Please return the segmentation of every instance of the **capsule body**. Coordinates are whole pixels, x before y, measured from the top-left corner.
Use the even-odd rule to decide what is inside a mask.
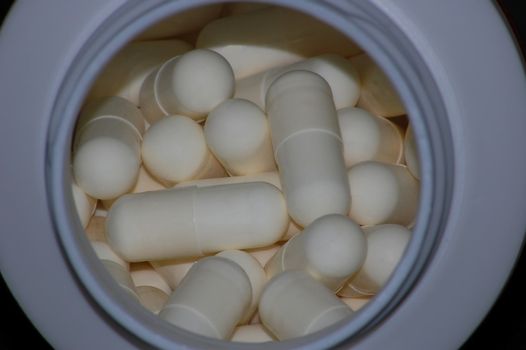
[[[351,193],[353,199],[349,215],[354,220],[361,225],[376,225],[386,223],[398,224],[406,226],[410,226],[414,221],[418,209],[419,189],[419,183],[409,172],[406,166],[389,164],[372,161],[357,164],[349,169],[348,176]]]
[[[136,290],[142,305],[157,315],[164,305],[172,291],[164,279],[149,263],[144,262],[140,263],[131,264],[130,269],[130,274]]]
[[[129,269],[129,265],[116,254],[107,243],[99,241],[92,241],[91,244],[95,252],[95,253],[111,276],[120,287],[129,295],[138,301],[140,300],[130,275]]]
[[[265,266],[265,270],[269,279],[283,271],[292,270],[304,270],[317,280],[336,293],[348,279],[359,270],[365,259],[367,251],[367,246],[364,234],[360,227],[347,217],[337,214],[321,217],[305,228],[303,232],[290,239],[270,260]]]
[[[209,257],[201,260],[194,265],[171,296],[161,312],[160,317],[177,326],[198,334],[212,338],[223,339],[229,339],[236,325],[249,307],[251,300],[251,285],[248,277],[241,267],[234,262],[220,257]]]
[[[280,174],[281,183],[290,216],[299,224],[304,227],[319,217],[329,214],[347,214],[350,206],[350,195],[338,122],[330,88],[326,82],[317,74],[305,71],[292,71],[282,75],[270,86],[266,98],[267,111],[270,123],[273,147]]]
[[[247,183],[245,184],[222,185],[199,188],[194,186],[185,188],[126,195],[120,198],[112,207],[108,215],[107,224],[108,239],[114,249],[129,262],[195,257],[228,249],[241,249],[261,247],[275,243],[283,236],[289,221],[283,197],[277,188],[267,183]]]
[[[245,272],[249,278],[251,286],[252,294],[251,302],[245,313],[239,323],[244,324],[248,323],[251,319],[255,312],[259,302],[260,296],[267,279],[264,269],[258,261],[248,253],[240,250],[226,250],[216,254],[216,256],[225,258],[238,264]]]
[[[358,102],[358,106],[373,113],[373,114],[384,117],[392,117],[402,115],[406,113],[404,106],[396,90],[381,68],[366,54],[351,57],[351,61],[358,71],[361,83],[361,94]]]
[[[225,176],[225,171],[208,149],[201,126],[191,118],[179,115],[165,117],[153,124],[144,135],[144,140],[142,144],[142,156],[145,166],[150,173],[162,181],[172,185],[179,182],[197,178]]]
[[[229,99],[220,104],[209,113],[204,127],[204,134],[208,146],[230,175],[247,175],[276,170],[272,148],[269,128],[266,115],[258,106],[248,100],[240,99]]]
[[[418,154],[418,150],[415,139],[413,129],[410,125],[407,129],[404,140],[404,159],[406,164],[408,168],[411,173],[415,178],[420,179],[420,167]]]
[[[393,224],[385,224],[364,228],[366,233],[368,248],[368,253],[364,263],[360,270],[349,282],[346,287],[340,293],[340,295],[349,296],[371,296],[377,294],[386,283],[399,262],[411,237],[411,231],[404,226]]]
[[[179,55],[191,49],[190,45],[184,41],[171,39],[171,40],[140,41],[132,42],[119,51],[106,66],[92,87],[86,100],[91,101],[110,96],[119,96],[125,98],[137,106],[139,105],[139,94],[142,84],[147,76],[165,61],[172,57]]]
[[[379,117],[361,108],[348,107],[338,110],[338,117],[344,148],[344,155],[345,163],[348,168],[360,162],[372,160],[388,163],[396,164],[401,160],[403,153],[403,142],[401,133],[397,126],[385,118]]]
[[[96,199],[91,197],[87,194],[74,182],[72,182],[72,191],[75,208],[77,212],[80,222],[83,228],[86,228],[95,211],[97,203]]]
[[[140,148],[142,135],[145,127],[141,112],[131,102],[119,97],[110,97],[90,104],[82,112],[79,120],[73,150],[73,171],[76,182],[87,194],[95,198],[104,200],[114,198],[130,190],[136,182],[141,162]]]
[[[236,86],[235,97],[247,99],[255,103],[265,110],[265,98],[268,88],[278,77],[287,72],[295,70],[304,70],[319,74],[322,78],[326,80],[330,87],[336,109],[353,106],[357,103],[360,95],[360,83],[357,71],[351,62],[340,55],[330,54],[325,54],[289,65],[277,67],[264,72],[241,79],[236,82]]]
[[[305,58],[328,52],[349,56],[357,53],[361,50],[345,36],[322,22],[299,12],[279,7],[269,7],[233,16],[221,18],[209,23],[201,31],[197,40],[196,47],[201,48],[208,48],[217,52],[226,58],[232,67],[237,79],[269,69],[276,66],[294,63]]]
[[[327,288],[304,271],[298,270],[289,270],[278,275],[269,282],[263,291],[259,307],[260,318],[265,326],[280,340],[288,339],[301,336],[318,331],[352,315],[353,311]]]
[[[151,124],[165,116],[175,114],[182,114],[198,121],[204,120],[210,111],[225,100],[233,96],[235,84],[232,70],[228,62],[220,55],[213,51],[204,49],[197,49],[175,57],[167,61],[160,67],[146,78],[141,88],[140,95],[140,105],[147,119]]]

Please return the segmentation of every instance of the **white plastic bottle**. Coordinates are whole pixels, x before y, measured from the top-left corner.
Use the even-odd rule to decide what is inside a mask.
[[[317,280],[333,291],[338,291],[349,278],[360,269],[365,259],[367,251],[367,246],[364,234],[359,226],[346,216],[335,214],[319,218],[305,228],[303,232],[293,237],[278,250],[265,266],[265,270],[269,279],[283,271],[292,270],[304,270]]]
[[[140,145],[145,126],[143,117],[139,109],[130,102],[120,97],[110,97],[91,103],[84,108],[78,121],[76,135],[73,147],[73,171],[76,182],[88,195],[98,199],[111,199],[129,191],[136,182],[141,164]]]
[[[208,48],[217,52],[226,58],[231,65],[237,79],[252,75],[277,66],[297,62],[305,58],[329,52],[349,56],[359,53],[360,49],[345,36],[324,23],[302,13],[281,7],[269,7],[233,16],[220,18],[207,24],[200,33],[196,44],[197,48]]]
[[[315,73],[304,71],[292,71],[284,74],[274,81],[268,90],[266,98],[267,113],[269,118],[275,158],[278,165],[283,192],[286,198],[289,215],[299,224],[304,227],[319,217],[329,214],[347,214],[350,206],[350,195],[337,116],[330,87],[325,80]]]
[[[247,175],[276,170],[267,118],[264,112],[256,105],[248,100],[235,98],[224,101],[209,113],[204,126],[204,134],[208,146],[230,175]]]
[[[360,95],[360,81],[357,70],[353,66],[352,62],[339,55],[333,54],[325,54],[301,61],[290,65],[280,66],[236,81],[236,86],[235,97],[248,99],[265,109],[265,97],[269,87],[278,77],[287,72],[295,70],[304,70],[319,74],[322,78],[326,80],[330,87],[336,109],[353,106],[357,103]]]
[[[195,186],[184,188],[124,195],[114,204],[109,212],[106,224],[108,240],[113,248],[124,258],[130,262],[196,257],[229,249],[243,249],[261,247],[273,244],[282,237],[289,223],[285,202],[281,193],[275,186],[262,182],[212,186],[199,188]]]
[[[250,304],[252,297],[250,280],[245,272],[237,263],[222,257],[207,257],[194,264],[188,273],[175,290],[160,313],[160,317],[174,325],[207,337],[219,339],[229,339],[235,328],[245,313]]]
[[[267,329],[280,340],[294,338],[318,331],[353,315],[353,311],[331,291],[304,271],[300,270],[289,270],[278,275],[267,284],[262,294],[259,306],[259,312],[260,318]]]

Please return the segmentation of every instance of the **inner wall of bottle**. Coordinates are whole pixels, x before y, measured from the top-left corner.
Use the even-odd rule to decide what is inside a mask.
[[[406,37],[394,30],[386,33],[379,30],[388,20],[371,5],[348,1],[337,6],[321,3],[286,3],[290,7],[295,7],[329,23],[350,37],[381,65],[400,93],[418,140],[422,173],[420,199],[420,210],[411,241],[389,284],[382,289],[382,300],[372,299],[362,312],[356,314],[352,321],[332,326],[318,333],[290,340],[261,345],[267,348],[283,349],[300,348],[317,348],[352,340],[353,334],[359,333],[364,334],[388,314],[408,293],[430,258],[439,238],[440,230],[446,214],[451,183],[447,183],[451,170],[451,150],[447,149],[448,129],[445,118],[436,117],[445,112],[436,87],[432,81],[419,82],[425,87],[412,85],[414,75],[423,76],[416,69],[425,69],[425,65],[407,42],[405,46],[400,44]],[[48,185],[50,196],[50,206],[64,251],[83,285],[116,325],[148,343],[163,348],[175,343],[194,347],[235,348],[259,347],[257,344],[237,343],[207,339],[174,327],[161,320],[138,304],[118,298],[121,293],[98,264],[94,255],[86,253],[91,248],[77,220],[69,186],[71,179],[69,167],[72,135],[79,109],[90,86],[107,61],[123,46],[146,28],[170,14],[178,13],[192,7],[209,4],[209,1],[166,1],[158,0],[146,3],[134,2],[128,3],[114,13],[95,33],[86,44],[78,58],[70,68],[56,102],[49,132],[48,158],[49,170]],[[273,4],[284,5],[285,1],[268,1]]]

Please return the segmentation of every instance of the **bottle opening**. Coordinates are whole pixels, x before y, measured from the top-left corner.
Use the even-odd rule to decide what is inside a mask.
[[[86,44],[57,99],[50,135],[50,189],[59,237],[83,285],[115,322],[141,341],[163,348],[175,344],[203,348],[244,348],[258,344],[267,348],[317,348],[352,342],[368,332],[398,306],[416,284],[439,241],[452,185],[449,133],[441,97],[424,63],[403,33],[391,29],[388,18],[370,4],[289,3],[231,2],[222,3],[157,1],[146,4],[127,4],[116,11]]]

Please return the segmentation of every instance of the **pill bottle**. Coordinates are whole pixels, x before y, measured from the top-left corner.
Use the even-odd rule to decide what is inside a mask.
[[[491,307],[513,266],[524,236],[524,221],[526,165],[523,161],[526,100],[526,88],[518,52],[497,6],[491,2],[394,0],[346,1],[302,1],[270,0],[265,3],[284,6],[315,17],[353,40],[384,70],[405,106],[419,152],[421,188],[419,209],[411,240],[400,263],[379,295],[349,318],[315,333],[285,341],[259,345],[213,340],[176,328],[144,309],[116,285],[93,252],[76,215],[71,189],[70,150],[77,115],[92,84],[111,58],[134,37],[148,38],[147,28],[155,25],[157,31],[167,30],[161,20],[178,15],[182,23],[204,20],[191,12],[202,6],[215,6],[216,2],[204,0],[166,0],[132,1],[117,0],[71,1],[18,1],[4,23],[0,39],[0,96],[3,122],[0,131],[2,233],[0,237],[1,273],[32,323],[55,348],[120,348],[317,349],[334,347],[360,349],[387,349],[458,348]]]

